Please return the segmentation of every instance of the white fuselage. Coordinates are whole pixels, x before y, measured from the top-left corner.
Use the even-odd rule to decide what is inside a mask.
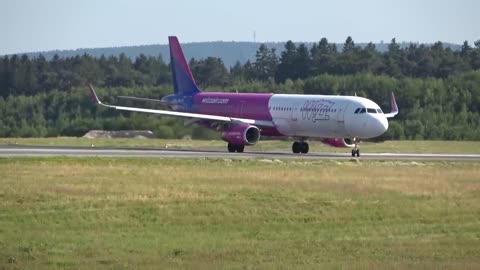
[[[378,105],[369,99],[353,96],[302,95],[296,95],[274,94],[269,101],[269,110],[272,116],[272,119],[278,131],[287,136],[311,138],[353,138],[355,137],[365,139],[379,136],[386,132],[388,128],[388,121]]]

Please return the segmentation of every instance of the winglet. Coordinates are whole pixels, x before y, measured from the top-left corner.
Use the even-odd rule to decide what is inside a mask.
[[[94,104],[98,104],[102,105],[102,103],[99,99],[92,85],[93,84],[89,84],[90,94],[92,101]]]
[[[391,112],[387,114],[384,115],[388,118],[389,118],[393,117],[399,113],[398,107],[394,96],[393,91],[390,96],[390,104]]]

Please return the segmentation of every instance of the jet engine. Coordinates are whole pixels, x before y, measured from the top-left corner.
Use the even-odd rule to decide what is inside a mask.
[[[327,138],[322,140],[323,143],[331,146],[336,147],[342,148],[344,147],[353,148],[354,146],[353,142],[349,139],[343,138]]]
[[[237,125],[229,127],[222,135],[222,139],[227,142],[236,145],[253,145],[257,143],[260,138],[260,133],[259,129],[255,126],[247,124]]]

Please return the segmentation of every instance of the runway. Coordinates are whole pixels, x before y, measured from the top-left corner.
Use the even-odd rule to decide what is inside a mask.
[[[0,157],[51,157],[55,156],[78,157],[135,157],[168,158],[217,158],[240,159],[248,159],[252,158],[259,159],[324,159],[329,160],[333,159],[338,160],[351,158],[347,148],[345,153],[321,153],[295,154],[288,152],[255,152],[233,153],[217,150],[174,149],[154,148],[99,148],[77,147],[39,146],[0,146]],[[469,160],[480,161],[480,154],[429,154],[407,153],[362,153],[360,159],[377,160]]]

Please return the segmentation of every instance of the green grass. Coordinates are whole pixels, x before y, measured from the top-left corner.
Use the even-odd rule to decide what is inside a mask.
[[[219,140],[188,140],[166,139],[93,139],[69,137],[62,137],[58,138],[0,138],[0,145],[40,145],[63,146],[106,147],[146,147],[165,148],[163,147],[186,149],[209,149],[226,150],[226,142]],[[388,153],[439,153],[480,154],[480,142],[466,141],[387,141],[380,143],[362,142],[360,145],[362,152],[367,153],[379,152]],[[291,141],[260,141],[256,146],[248,147],[246,151],[291,151]],[[342,148],[334,148],[317,141],[310,141],[310,152],[348,152],[348,149]]]
[[[168,268],[213,269],[235,268],[286,269],[358,268],[379,269],[480,269],[480,162],[455,162],[303,161],[202,159],[59,158],[0,158],[0,269],[78,269]]]

